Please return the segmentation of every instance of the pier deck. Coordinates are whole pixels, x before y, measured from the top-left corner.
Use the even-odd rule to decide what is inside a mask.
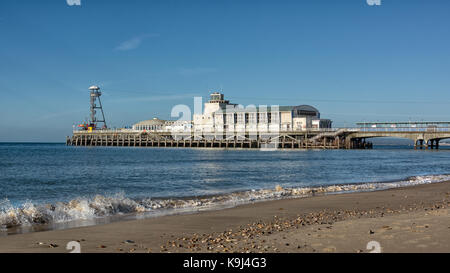
[[[371,143],[363,141],[365,139],[353,139],[349,141],[341,136],[352,132],[350,130],[346,131],[290,131],[275,133],[257,133],[249,132],[237,133],[230,135],[214,133],[208,134],[200,134],[193,132],[174,133],[166,132],[147,132],[145,133],[137,131],[110,131],[95,131],[91,132],[81,131],[75,131],[72,137],[67,137],[66,144],[72,146],[112,146],[135,147],[175,147],[198,148],[237,148],[260,149],[275,149],[279,148],[286,149],[363,149],[372,148]]]
[[[269,132],[254,132],[250,131],[240,132],[215,132],[201,133],[192,131],[188,132],[169,132],[165,131],[157,132],[148,132],[129,130],[74,131],[72,136],[66,138],[66,144],[73,146],[115,146],[138,147],[175,147],[198,148],[224,148],[275,149],[279,148],[288,149],[371,149],[373,144],[365,140],[380,137],[405,138],[414,141],[414,148],[423,149],[438,149],[440,140],[450,138],[450,127],[440,127],[426,128],[406,127],[404,128],[344,128],[336,129]]]

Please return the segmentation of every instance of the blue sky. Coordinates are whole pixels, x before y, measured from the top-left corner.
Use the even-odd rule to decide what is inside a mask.
[[[232,102],[244,104],[314,105],[321,111],[322,117],[334,120],[334,126],[350,126],[359,121],[450,120],[450,1],[382,0],[381,6],[368,6],[365,0],[314,0],[306,1],[222,0],[192,1],[151,0],[81,0],[81,6],[68,6],[65,0],[1,0],[0,5],[0,141],[64,141],[66,135],[71,135],[72,125],[84,120],[89,114],[89,85],[96,84],[103,88],[103,103],[109,125],[119,127],[152,117],[169,118],[172,107],[178,104],[193,105],[193,96],[207,96],[210,91],[221,89]]]

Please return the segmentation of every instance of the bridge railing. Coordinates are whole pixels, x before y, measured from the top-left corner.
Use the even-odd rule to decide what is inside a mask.
[[[357,127],[358,131],[365,132],[450,132],[450,127],[434,127],[430,128],[422,127],[387,127],[369,128],[364,127],[362,128],[358,128]]]

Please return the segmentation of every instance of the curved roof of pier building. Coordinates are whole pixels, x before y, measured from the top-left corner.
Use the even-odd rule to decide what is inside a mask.
[[[293,110],[293,117],[312,116],[320,117],[320,113],[315,107],[308,105],[301,105],[293,107],[292,112]]]
[[[157,118],[153,118],[153,119],[141,121],[135,124],[136,125],[163,125],[167,122],[165,120],[161,120]]]

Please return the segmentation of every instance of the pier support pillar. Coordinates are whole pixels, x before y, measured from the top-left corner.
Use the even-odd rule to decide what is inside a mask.
[[[345,140],[345,148],[347,149],[351,149],[351,139],[350,137],[346,137]]]

